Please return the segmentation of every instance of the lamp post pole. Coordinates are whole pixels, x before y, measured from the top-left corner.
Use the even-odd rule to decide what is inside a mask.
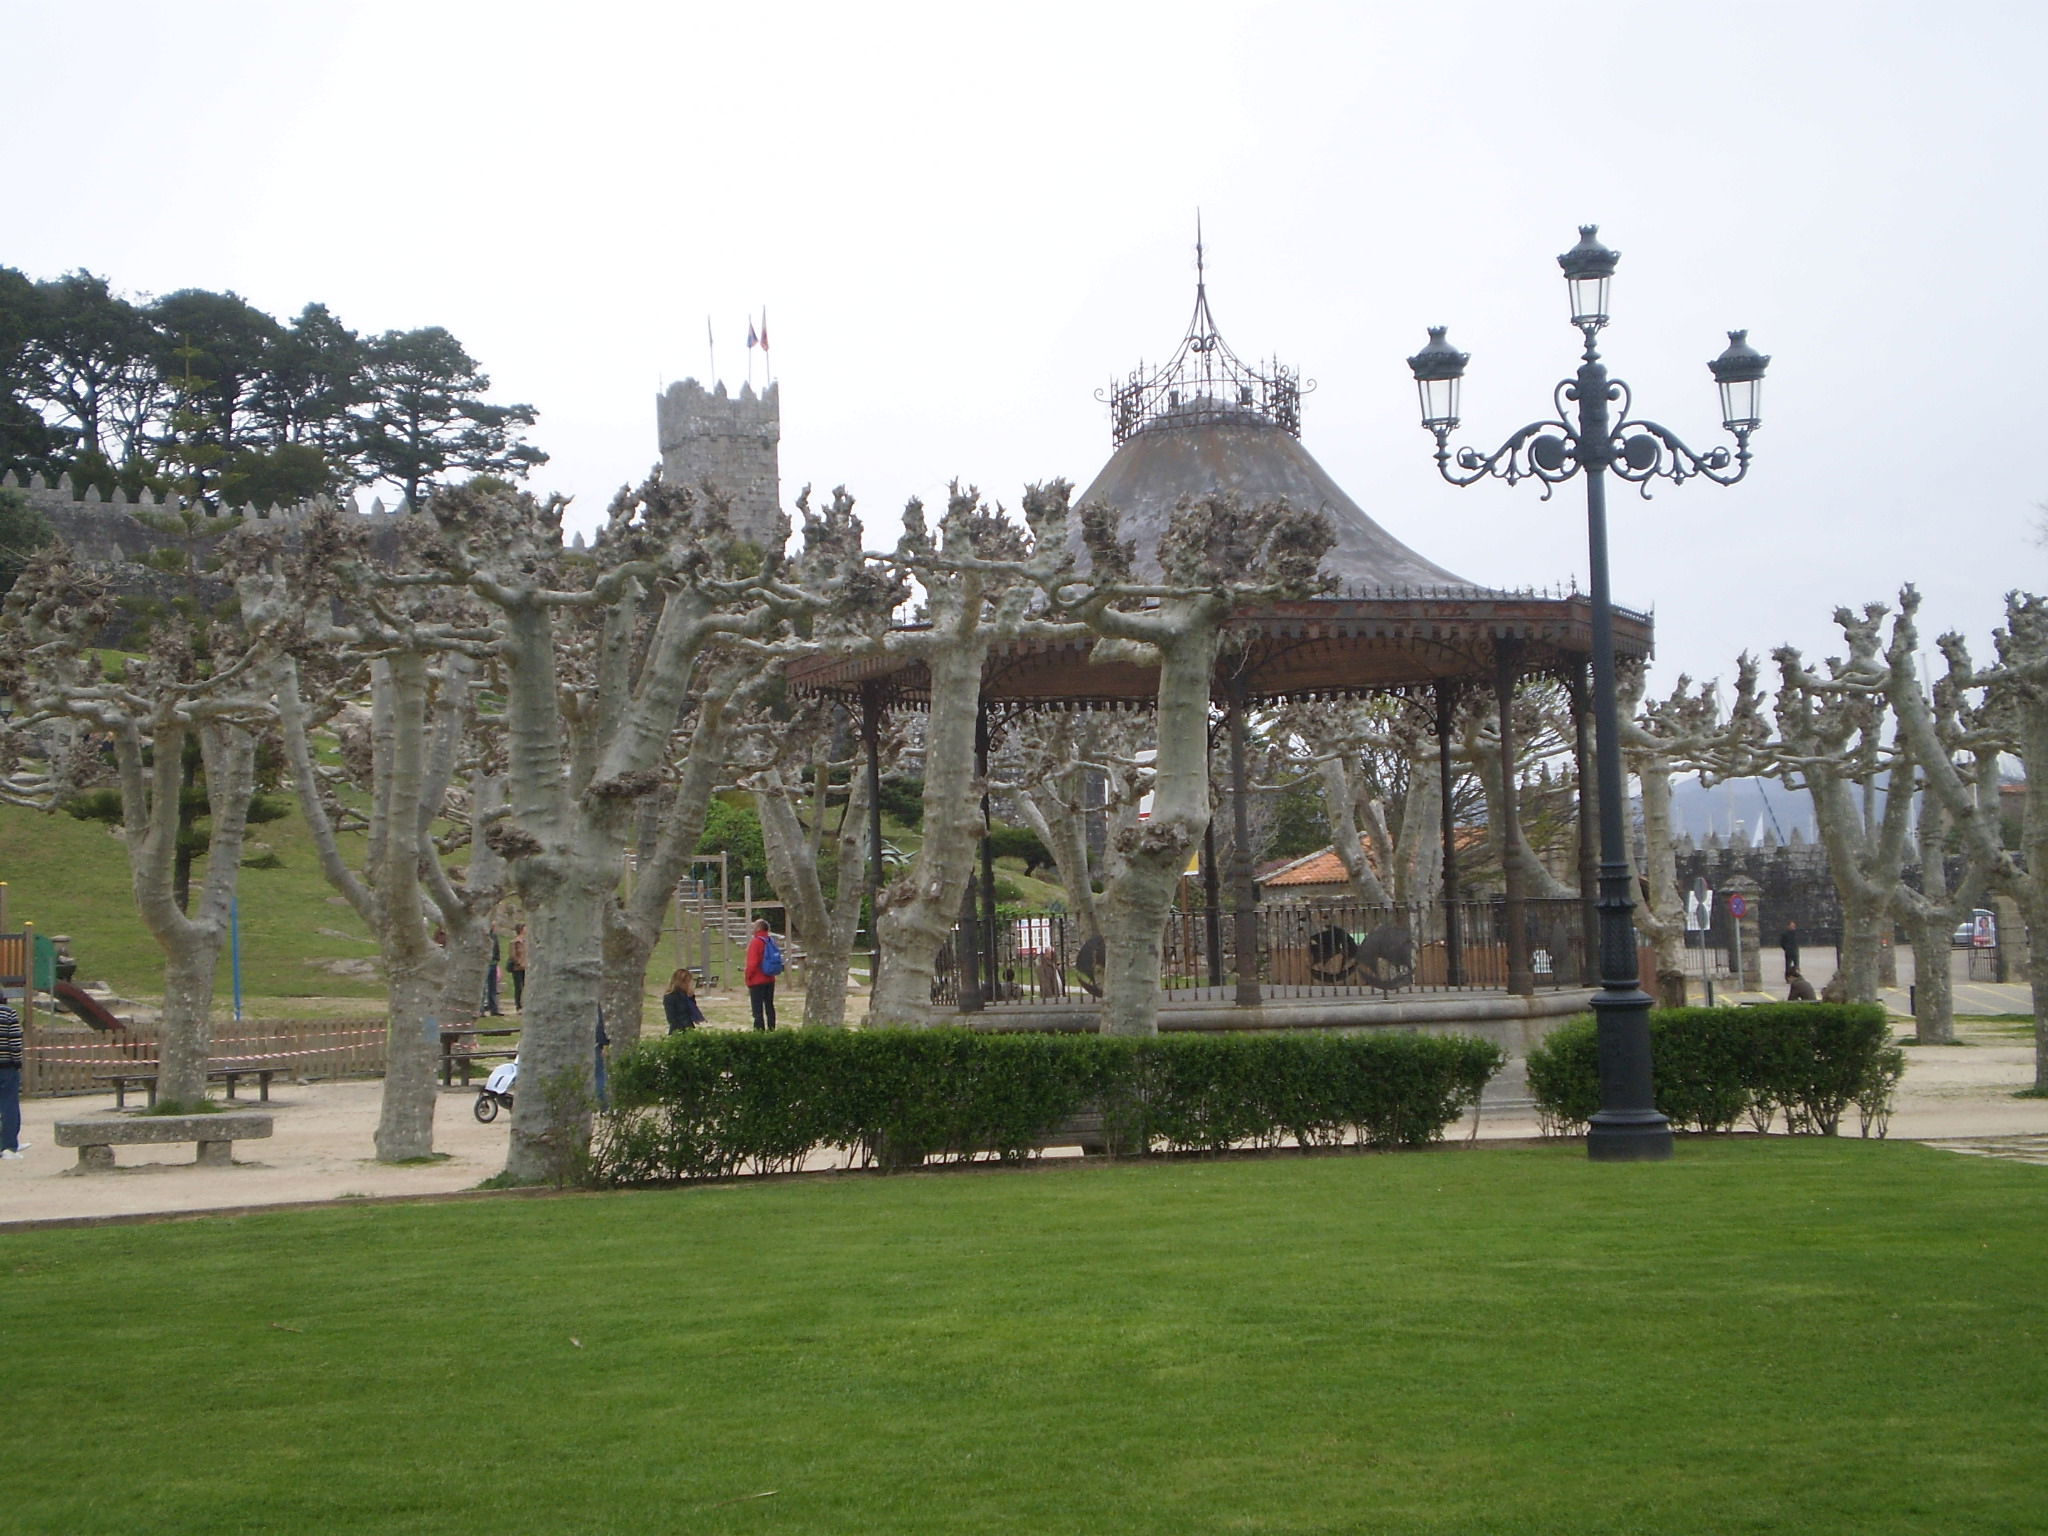
[[[1698,475],[1728,486],[1744,478],[1751,459],[1747,439],[1757,427],[1760,384],[1769,360],[1748,347],[1744,332],[1730,332],[1730,347],[1709,365],[1721,393],[1724,427],[1735,436],[1736,447],[1697,453],[1656,422],[1631,418],[1628,386],[1610,377],[1597,349],[1597,333],[1607,322],[1608,288],[1619,255],[1598,243],[1596,226],[1581,226],[1579,245],[1558,258],[1571,290],[1572,321],[1585,337],[1581,367],[1553,391],[1557,415],[1522,427],[1491,455],[1447,446],[1457,422],[1459,388],[1468,357],[1447,345],[1444,328],[1431,327],[1429,345],[1408,360],[1418,385],[1425,428],[1434,433],[1438,470],[1448,482],[1462,487],[1489,477],[1543,481],[1545,500],[1553,487],[1583,472],[1586,484],[1600,854],[1598,899],[1600,991],[1592,1001],[1597,1023],[1601,1107],[1591,1118],[1587,1139],[1589,1158],[1605,1161],[1661,1160],[1673,1152],[1669,1122],[1655,1107],[1649,1029],[1650,997],[1641,989],[1629,868],[1607,540],[1606,484],[1610,473],[1637,484],[1647,499],[1649,481],[1662,477],[1676,484]]]

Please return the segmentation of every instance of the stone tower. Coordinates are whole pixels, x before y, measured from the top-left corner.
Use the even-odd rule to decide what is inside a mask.
[[[693,378],[674,383],[657,400],[658,435],[663,479],[695,489],[708,482],[729,499],[734,529],[764,547],[779,546],[779,391],[771,381],[758,396],[749,382],[732,398],[721,381],[708,391]]]

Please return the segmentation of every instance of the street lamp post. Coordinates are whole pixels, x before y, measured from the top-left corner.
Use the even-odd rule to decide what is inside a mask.
[[[1699,475],[1725,486],[1743,479],[1750,464],[1749,436],[1759,427],[1758,400],[1768,358],[1749,348],[1744,331],[1730,332],[1728,348],[1708,365],[1721,394],[1723,424],[1736,446],[1696,452],[1656,422],[1631,417],[1632,398],[1627,384],[1610,377],[1595,342],[1607,319],[1609,287],[1619,254],[1598,243],[1596,226],[1581,226],[1579,244],[1558,258],[1569,288],[1573,323],[1584,335],[1584,350],[1577,374],[1554,389],[1556,416],[1523,426],[1491,455],[1447,446],[1459,422],[1459,392],[1467,357],[1446,343],[1444,327],[1429,327],[1429,344],[1408,360],[1417,383],[1424,427],[1435,436],[1437,465],[1444,479],[1461,487],[1489,477],[1543,481],[1545,491],[1584,472],[1587,498],[1600,852],[1598,912],[1601,992],[1592,1000],[1597,1023],[1601,1108],[1590,1118],[1588,1156],[1603,1161],[1659,1160],[1672,1155],[1670,1124],[1654,1107],[1648,1017],[1652,999],[1641,989],[1627,853],[1607,545],[1605,487],[1609,472],[1638,486],[1647,499],[1651,480],[1662,477],[1676,484]]]

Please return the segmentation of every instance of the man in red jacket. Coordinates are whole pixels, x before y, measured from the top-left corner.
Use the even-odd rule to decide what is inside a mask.
[[[777,978],[763,969],[763,962],[769,939],[770,925],[766,919],[756,919],[746,955],[744,974],[749,993],[754,1029],[759,1030],[773,1030],[776,1026],[775,991]]]

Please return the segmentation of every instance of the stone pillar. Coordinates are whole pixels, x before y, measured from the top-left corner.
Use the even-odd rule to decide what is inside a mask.
[[[1736,981],[1740,990],[1759,991],[1764,987],[1761,957],[1761,939],[1760,886],[1745,875],[1737,875],[1726,880],[1719,895],[1724,899],[1740,896],[1744,899],[1745,911],[1741,918],[1731,918],[1731,924],[1739,940],[1740,968]]]

